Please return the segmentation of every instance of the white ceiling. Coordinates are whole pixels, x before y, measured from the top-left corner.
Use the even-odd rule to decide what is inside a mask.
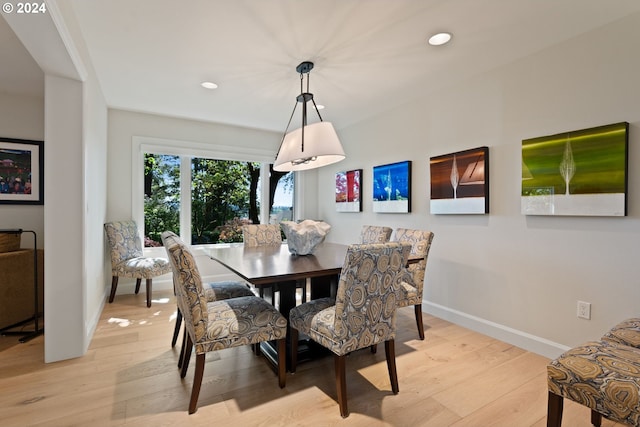
[[[300,90],[300,79],[294,68],[302,61],[311,59],[316,65],[310,76],[310,89],[318,103],[327,105],[322,117],[340,128],[427,94],[432,91],[508,63],[631,14],[640,12],[640,1],[633,0],[182,0],[57,0],[59,4],[74,11],[108,105],[115,108],[282,131],[286,125]],[[42,90],[42,74],[4,22],[0,19],[0,91],[32,93]],[[445,47],[431,47],[425,43],[429,35],[442,30],[453,32],[453,41]],[[215,81],[220,87],[214,91],[202,89],[199,84],[205,80]]]

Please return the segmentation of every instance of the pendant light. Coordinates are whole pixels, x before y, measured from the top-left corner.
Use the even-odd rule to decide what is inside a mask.
[[[313,94],[309,92],[309,74],[314,66],[313,62],[304,61],[295,68],[300,75],[301,94],[297,96],[295,105],[283,136],[274,165],[274,170],[282,172],[306,170],[325,166],[342,160],[346,157],[333,125],[329,122],[323,121],[314,99]],[[302,127],[287,133],[289,126],[294,116],[298,103],[302,104]],[[320,121],[312,124],[307,124],[307,109],[310,101]],[[303,89],[305,74],[306,76],[306,93]]]

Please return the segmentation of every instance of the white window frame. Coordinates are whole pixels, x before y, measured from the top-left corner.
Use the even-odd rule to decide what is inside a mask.
[[[232,147],[223,145],[141,136],[132,136],[132,218],[138,224],[144,224],[144,153],[180,156],[181,192],[181,200],[191,200],[191,158],[196,157],[220,160],[257,162],[261,162],[261,179],[263,183],[268,182],[269,170],[268,165],[274,161],[274,154],[269,150],[241,147]],[[191,244],[191,203],[183,207],[181,202],[180,215],[180,236],[187,244]],[[261,203],[260,217],[269,221],[269,210],[268,203]],[[269,201],[269,186],[262,184],[261,189],[261,200]],[[142,240],[144,231],[143,227],[139,227]],[[296,198],[295,194],[296,188],[294,185],[294,210]]]

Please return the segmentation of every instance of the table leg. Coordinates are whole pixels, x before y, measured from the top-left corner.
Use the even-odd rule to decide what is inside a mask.
[[[289,319],[289,311],[296,306],[296,281],[287,281],[285,282],[278,282],[276,286],[277,292],[279,292],[279,311],[285,318]]]
[[[326,297],[330,297],[335,298],[337,290],[338,276],[324,276],[322,277],[317,277],[311,278],[311,300]]]

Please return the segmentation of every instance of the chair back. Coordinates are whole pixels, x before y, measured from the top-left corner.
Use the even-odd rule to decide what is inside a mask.
[[[366,225],[362,227],[361,234],[361,244],[367,244],[384,243],[389,242],[392,232],[392,228],[384,226],[374,226]]]
[[[177,304],[180,309],[185,320],[185,326],[194,343],[205,337],[208,321],[208,315],[207,302],[202,284],[202,280],[193,255],[189,248],[178,236],[171,232],[163,232],[161,237],[173,270]]]
[[[393,242],[381,244],[362,244],[349,246],[338,284],[335,309],[334,331],[330,332],[336,340],[345,343],[344,352],[357,350],[395,337],[396,290],[402,269],[405,264],[405,255],[408,251],[408,243]]]
[[[429,231],[401,228],[397,228],[394,235],[393,241],[411,243],[411,250],[409,255],[411,258],[418,257],[422,259],[418,262],[409,264],[405,271],[405,277],[402,279],[412,284],[418,291],[418,295],[421,300],[422,297],[427,260],[434,234],[435,233]]]
[[[112,268],[123,261],[143,256],[142,244],[135,221],[118,221],[103,224],[107,237],[108,243],[110,247],[110,255]]]
[[[248,247],[253,247],[269,245],[278,245],[282,243],[281,228],[279,224],[249,224],[242,227],[244,245]]]

